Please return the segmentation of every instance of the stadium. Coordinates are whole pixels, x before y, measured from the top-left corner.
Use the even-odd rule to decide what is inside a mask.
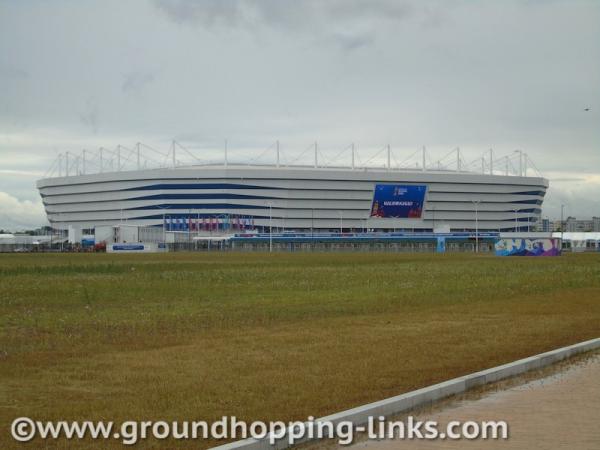
[[[128,155],[122,150],[101,154],[61,155],[57,162],[58,175],[39,180],[37,184],[50,222],[55,229],[75,228],[81,230],[120,224],[163,227],[170,231],[268,231],[272,228],[278,231],[350,232],[381,231],[430,232],[441,229],[446,232],[483,231],[528,231],[538,221],[548,181],[540,176],[527,176],[529,162],[526,155],[517,152],[518,162],[515,167],[508,157],[495,161],[491,152],[488,159],[477,160],[479,171],[469,170],[457,148],[454,168],[443,167],[438,161],[434,168],[426,165],[426,152],[422,151],[423,161],[421,167],[393,167],[390,163],[393,154],[387,146],[387,162],[379,166],[357,166],[352,151],[352,164],[345,167],[320,165],[316,149],[314,165],[284,165],[279,163],[279,150],[275,164],[250,164],[228,163],[226,154],[220,163],[184,164],[175,157],[175,144],[172,150],[172,164],[168,167],[144,168],[139,144]],[[100,161],[94,173],[90,170],[94,158]],[[493,167],[500,167],[502,160],[505,170],[501,173]],[[133,161],[135,167],[127,169],[126,161]]]

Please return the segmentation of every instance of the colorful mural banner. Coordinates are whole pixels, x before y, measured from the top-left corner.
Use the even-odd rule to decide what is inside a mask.
[[[371,210],[370,217],[385,218],[421,218],[423,210],[424,201],[427,188],[425,185],[408,185],[386,184],[376,184],[374,191],[373,200]]]
[[[560,247],[560,239],[551,238],[543,239],[514,238],[501,238],[496,241],[495,246],[495,254],[498,256],[560,256],[561,252]]]

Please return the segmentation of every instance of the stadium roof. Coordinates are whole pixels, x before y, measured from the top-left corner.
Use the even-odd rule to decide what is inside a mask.
[[[221,156],[217,161],[197,158],[192,151],[173,140],[171,147],[166,153],[142,143],[137,143],[132,147],[118,146],[113,149],[101,147],[94,151],[86,150],[77,153],[67,152],[59,154],[46,174],[44,178],[150,169],[207,167],[281,168],[347,170],[388,170],[413,172],[420,171],[446,173],[450,172],[513,176],[542,176],[527,154],[520,150],[516,150],[507,155],[499,156],[491,149],[472,161],[467,161],[458,146],[436,160],[424,147],[413,152],[404,159],[399,159],[389,144],[382,147],[367,158],[361,158],[353,143],[332,157],[322,152],[316,142],[292,158],[284,158],[278,142],[266,149],[255,157],[247,160],[237,160],[229,157],[227,147],[221,150]]]

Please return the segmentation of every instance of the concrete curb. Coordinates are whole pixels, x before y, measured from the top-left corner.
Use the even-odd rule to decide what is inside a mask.
[[[392,416],[418,407],[427,405],[452,395],[459,394],[475,387],[498,381],[544,367],[581,353],[600,348],[600,337],[576,344],[533,356],[489,369],[477,372],[386,399],[333,414],[315,420],[315,422],[330,422],[336,425],[341,422],[352,422],[355,426],[366,425],[369,417]],[[236,449],[251,450],[277,450],[291,447],[285,437],[278,440],[272,446],[268,436],[262,439],[248,439],[237,441],[213,448],[220,450],[232,450]],[[294,445],[316,440],[306,437],[296,441]]]

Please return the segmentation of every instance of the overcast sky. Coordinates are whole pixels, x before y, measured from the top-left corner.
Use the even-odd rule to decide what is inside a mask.
[[[388,143],[400,161],[425,144],[433,161],[458,146],[469,161],[491,148],[500,156],[522,148],[552,185],[544,205],[544,216],[559,217],[561,202],[566,204],[566,213],[580,217],[600,216],[600,1],[500,1],[302,0],[8,1],[0,0],[0,228],[15,229],[45,224],[45,217],[35,185],[60,152],[135,144],[138,140],[168,152],[169,142],[175,138],[203,159],[217,156],[227,138],[232,159],[256,156],[279,138],[284,156],[291,160],[316,140],[327,158],[337,154],[354,141],[363,160]]]

